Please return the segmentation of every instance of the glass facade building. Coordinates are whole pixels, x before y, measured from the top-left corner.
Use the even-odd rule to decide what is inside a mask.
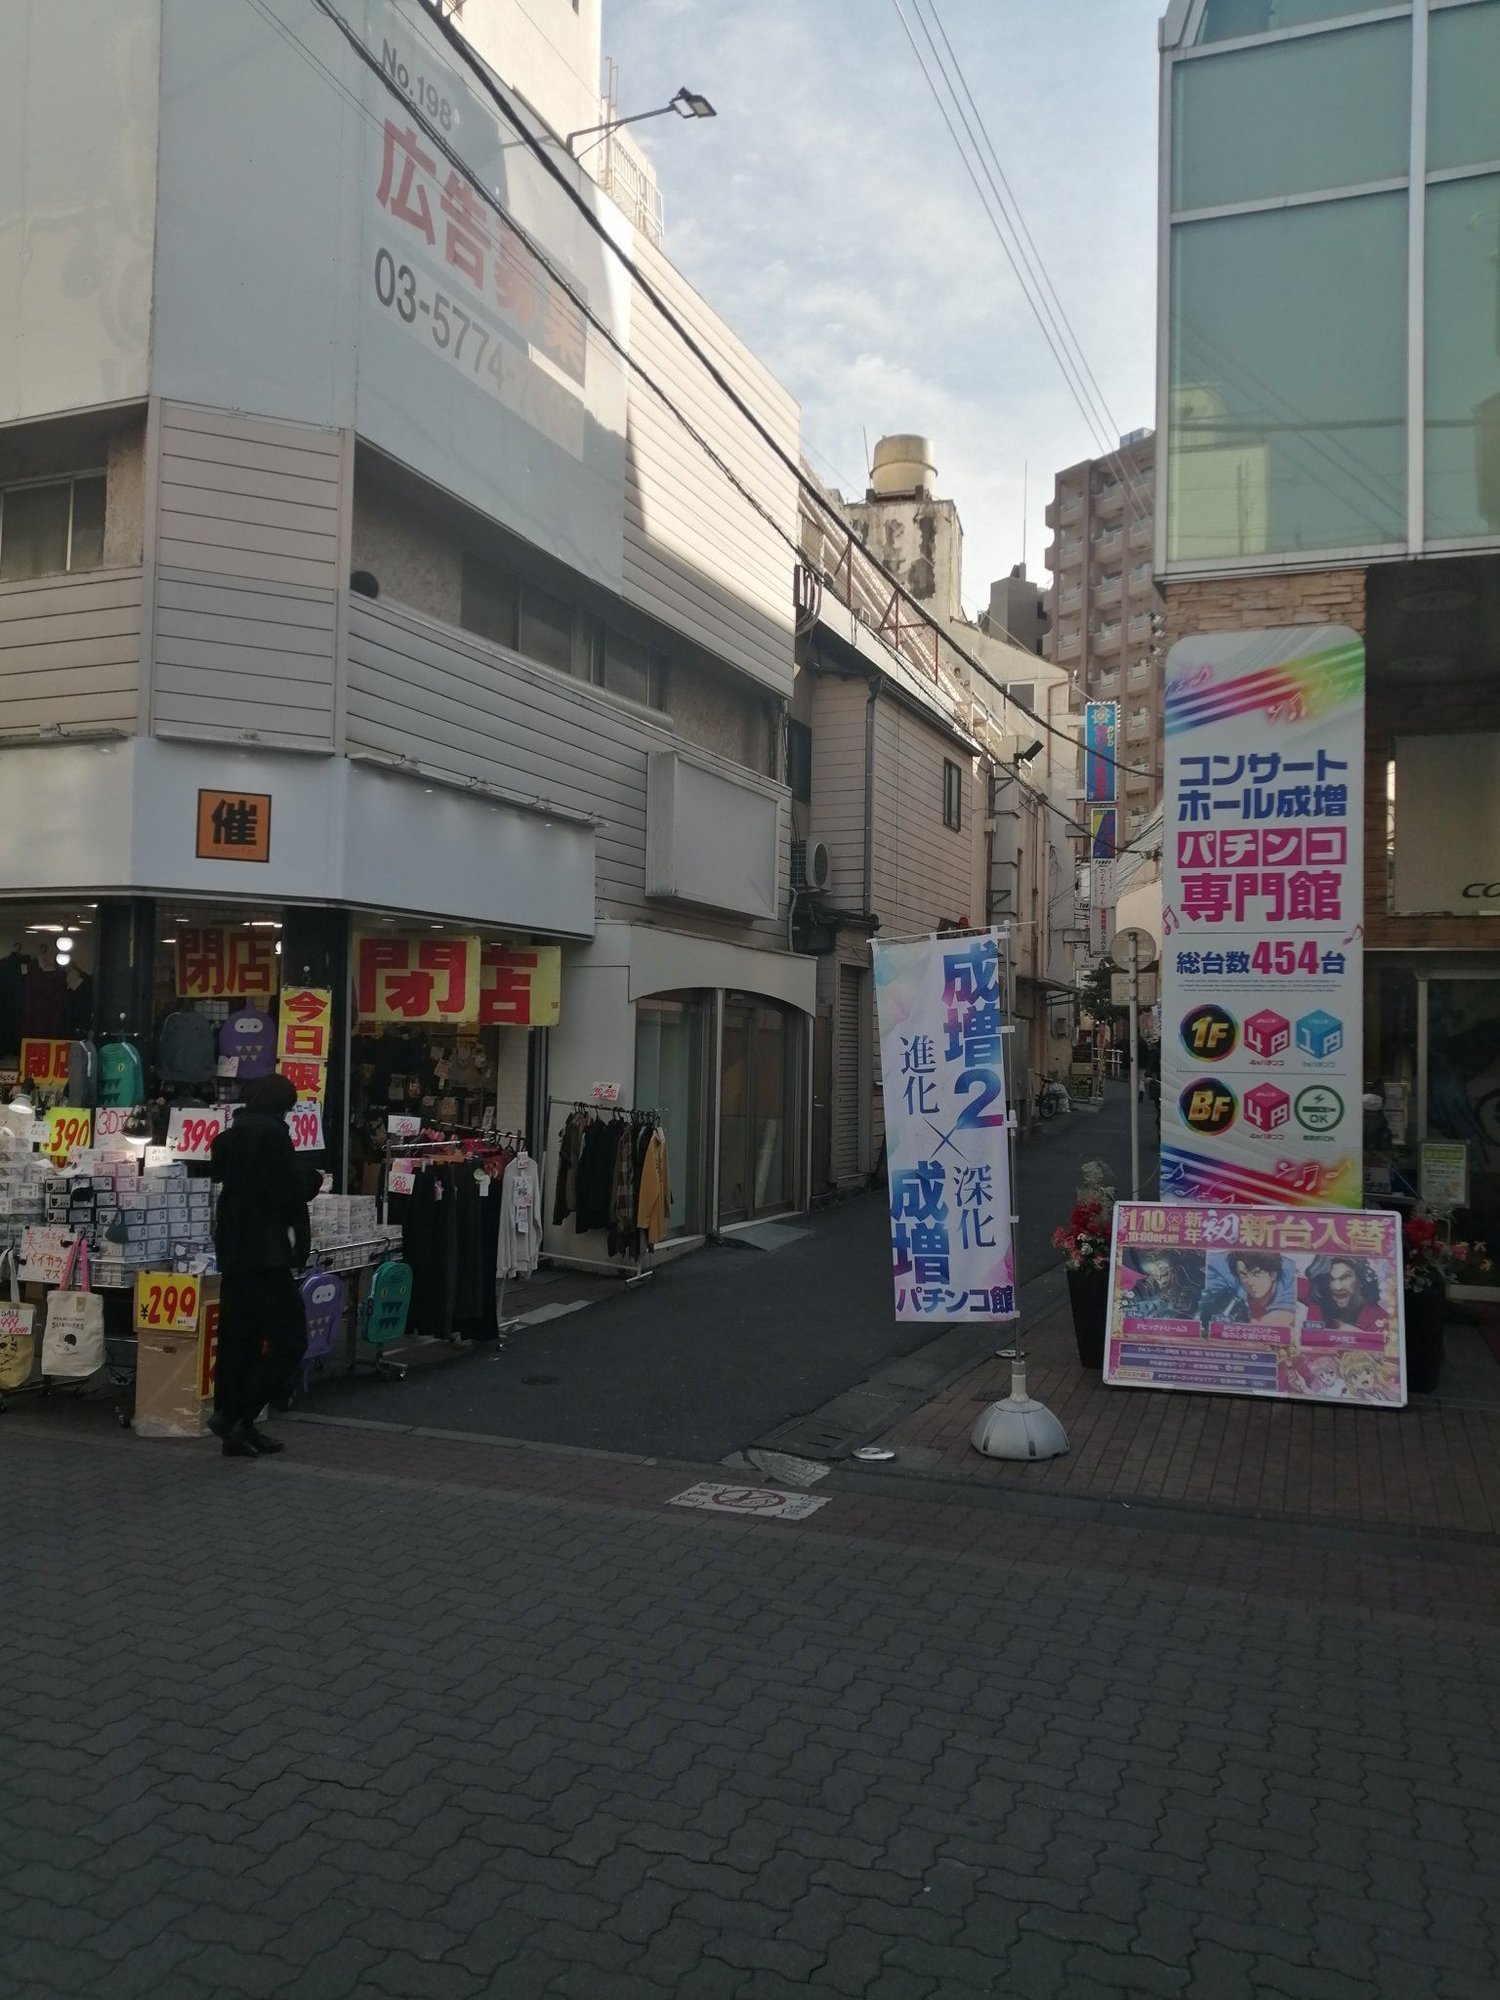
[[[1178,0],[1164,26],[1162,260],[1157,572],[1166,576],[1460,551],[1500,541],[1500,0],[1420,0],[1387,8],[1327,0]]]

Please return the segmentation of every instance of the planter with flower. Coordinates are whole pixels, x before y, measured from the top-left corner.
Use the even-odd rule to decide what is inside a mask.
[[[1105,1349],[1114,1189],[1107,1182],[1108,1169],[1102,1161],[1085,1162],[1082,1182],[1067,1223],[1053,1230],[1053,1246],[1062,1251],[1079,1360],[1085,1368],[1102,1369]]]
[[[1443,1359],[1443,1332],[1447,1311],[1447,1286],[1452,1279],[1476,1281],[1487,1276],[1494,1268],[1484,1243],[1446,1240],[1436,1219],[1417,1212],[1402,1219],[1402,1246],[1405,1330],[1408,1391],[1427,1394],[1436,1389]]]

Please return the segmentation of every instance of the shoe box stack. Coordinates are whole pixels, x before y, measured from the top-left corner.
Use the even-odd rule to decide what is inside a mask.
[[[212,1185],[206,1180],[190,1179],[186,1165],[172,1162],[142,1176],[135,1190],[122,1194],[120,1212],[121,1260],[130,1268],[165,1268],[209,1254],[212,1246]]]
[[[401,1231],[398,1225],[382,1225],[378,1218],[378,1203],[375,1197],[322,1194],[309,1204],[313,1257],[326,1268],[352,1268],[377,1260],[384,1254],[399,1255]]]
[[[52,1172],[51,1163],[42,1156],[29,1152],[0,1150],[0,1243],[17,1243],[24,1228],[43,1223],[46,1218],[46,1191]]]

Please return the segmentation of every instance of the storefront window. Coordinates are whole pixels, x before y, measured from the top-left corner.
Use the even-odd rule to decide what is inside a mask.
[[[667,1227],[668,1237],[701,1234],[705,1228],[707,1088],[714,1002],[709,994],[664,995],[639,1002],[636,1011],[635,1107],[657,1111],[666,1135],[673,1200]]]
[[[1182,211],[1348,187],[1405,176],[1409,167],[1410,23],[1395,21],[1177,64],[1173,81],[1173,209]]]
[[[533,1127],[529,1028],[555,1022],[559,1005],[560,951],[454,925],[411,930],[393,918],[355,919],[351,950],[354,1027],[351,1045],[350,1169],[354,1192],[376,1192],[387,1154],[387,1120],[393,1116],[417,1117],[424,1128],[464,1136],[511,1133],[524,1139]]]
[[[1406,527],[1406,195],[1391,193],[1176,225],[1174,232],[1171,315],[1167,554],[1171,561],[1204,561],[1401,543]]]
[[[1426,285],[1426,528],[1432,539],[1454,539],[1500,533],[1500,354],[1497,350],[1497,260],[1500,256],[1500,174],[1436,184],[1427,191]]]
[[[67,1102],[72,1043],[90,1034],[94,1024],[98,939],[97,906],[72,904],[10,905],[0,907],[0,1073],[7,1095],[24,1087],[34,1103]]]
[[[1470,1201],[1463,1232],[1487,1242],[1493,1250],[1500,1242],[1500,975],[1430,977],[1426,983],[1426,1137],[1468,1144]]]
[[[722,1052],[719,1219],[722,1225],[785,1211],[797,1206],[800,1171],[800,1109],[802,1101],[802,1017],[774,1003],[740,995],[725,996]]]

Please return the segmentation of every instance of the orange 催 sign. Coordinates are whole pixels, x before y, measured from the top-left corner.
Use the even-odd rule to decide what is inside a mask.
[[[199,859],[257,863],[268,863],[270,855],[272,797],[268,794],[247,793],[200,789],[198,793],[196,854]]]

